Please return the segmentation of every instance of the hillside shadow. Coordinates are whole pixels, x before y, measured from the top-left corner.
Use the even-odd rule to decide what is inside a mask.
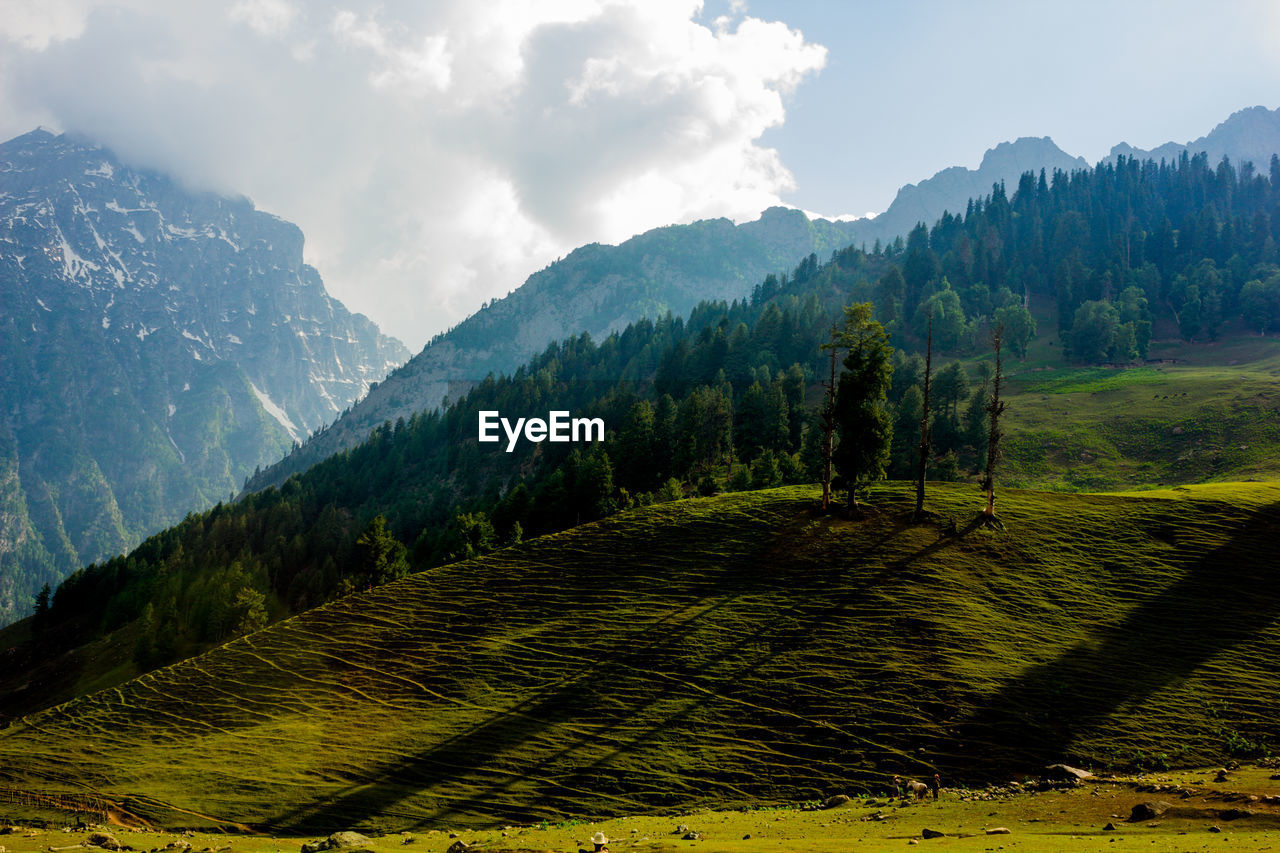
[[[615,759],[638,750],[687,723],[708,703],[722,701],[739,684],[780,656],[804,647],[813,634],[827,627],[848,607],[870,591],[892,580],[911,582],[905,571],[918,561],[961,541],[979,526],[976,521],[956,532],[883,566],[878,572],[862,574],[828,605],[817,610],[793,606],[783,610],[697,669],[688,671],[683,679],[667,682],[668,687],[644,703],[630,705],[630,712],[596,733],[593,739],[601,742],[616,731],[628,730],[622,742],[585,764],[579,765],[556,783],[559,789],[577,792],[586,791],[626,798],[632,785],[619,782],[602,772]],[[858,736],[778,707],[753,709],[774,723],[780,717],[790,722],[796,764],[829,760],[822,755],[837,741],[844,752]],[[431,821],[447,821],[451,816],[473,813],[492,804],[493,798],[520,780],[513,779],[443,808],[432,815]],[[703,700],[681,702],[679,709],[637,732],[631,725],[631,715],[664,700],[687,696],[694,681]],[[682,786],[675,774],[661,773],[672,787],[664,804],[675,807],[687,804],[691,789],[708,780],[685,779]],[[583,739],[542,760],[528,772],[540,776],[561,759],[588,743]],[[751,776],[732,778],[726,770],[713,781],[718,788],[729,791],[758,782]],[[874,543],[872,553],[915,524],[895,520],[891,532]],[[735,667],[708,680],[702,676],[731,658],[741,661]],[[738,726],[750,728],[752,709],[742,707]],[[762,578],[777,569],[762,562],[756,565]],[[638,806],[654,806],[657,800],[651,796]],[[828,586],[830,578],[817,579],[819,586]],[[736,738],[746,738],[746,731],[736,731]],[[911,756],[901,755],[904,762],[915,763]],[[844,573],[844,566],[832,574]]]
[[[37,635],[30,634],[32,624],[7,626],[0,635],[0,729],[24,715],[34,713],[76,694],[75,687],[91,668],[93,651],[108,640],[99,641],[94,647],[89,647],[93,632],[80,620],[70,620],[52,626]]]
[[[424,826],[462,818],[496,821],[529,821],[548,814],[566,813],[582,802],[584,791],[625,802],[627,785],[603,793],[597,772],[617,757],[678,726],[774,658],[804,645],[808,636],[826,627],[837,614],[871,590],[891,580],[908,581],[906,569],[919,560],[962,540],[973,526],[944,537],[871,572],[857,572],[861,561],[792,577],[780,577],[779,566],[758,558],[723,566],[697,600],[681,602],[681,611],[699,608],[686,618],[670,614],[638,631],[620,635],[592,661],[511,708],[408,757],[388,763],[323,801],[305,804],[270,821],[272,831],[290,835],[355,824],[392,810],[400,802],[434,788],[437,806],[420,819]],[[829,589],[842,582],[841,592],[816,609],[797,603],[777,610],[750,630],[690,666],[689,645],[702,625],[746,596],[786,583],[801,601],[806,589]],[[913,525],[894,521],[882,535],[867,540],[859,552],[874,554]],[[536,804],[524,795],[507,796],[514,787],[533,784],[539,790]],[[540,739],[547,744],[526,757],[510,754]],[[562,727],[572,723],[590,732],[566,737]],[[639,728],[635,722],[649,712],[659,719]],[[580,752],[590,757],[579,765],[573,757]],[[821,734],[827,741],[843,734],[829,731]]]
[[[1054,659],[1029,668],[985,700],[981,708],[962,726],[960,741],[968,745],[975,759],[971,771],[983,766],[989,775],[1032,769],[1070,757],[1069,749],[1078,732],[1104,725],[1110,716],[1192,676],[1207,660],[1247,642],[1280,617],[1280,572],[1276,569],[1280,547],[1280,504],[1272,504],[1250,514],[1229,541],[1192,562],[1180,579],[1137,604],[1120,623],[1078,643]]]

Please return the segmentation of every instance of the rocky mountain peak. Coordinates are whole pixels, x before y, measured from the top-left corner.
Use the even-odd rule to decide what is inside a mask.
[[[409,355],[404,347],[329,296],[317,271],[303,262],[303,234],[296,225],[256,209],[249,199],[190,191],[164,175],[128,167],[108,150],[89,141],[38,129],[0,145],[0,450],[0,623],[18,613],[43,580],[54,580],[76,566],[119,552],[152,532],[232,494],[258,466],[268,464],[333,418]]]
[[[995,171],[1003,174],[1015,169],[1018,176],[1024,171],[1045,168],[1047,163],[1069,163],[1074,168],[1088,168],[1088,163],[1082,158],[1071,156],[1054,143],[1051,137],[1021,137],[1011,142],[1002,142],[985,152],[977,171]]]

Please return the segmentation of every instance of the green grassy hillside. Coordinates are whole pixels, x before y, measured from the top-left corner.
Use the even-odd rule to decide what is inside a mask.
[[[1203,764],[1266,749],[1279,738],[1273,665],[1280,650],[1280,583],[1273,561],[1280,535],[1280,485],[1246,484],[1181,488],[1129,496],[1005,492],[999,504],[1006,531],[968,528],[980,498],[971,485],[933,488],[933,509],[961,521],[958,535],[904,521],[909,489],[891,484],[873,492],[874,511],[856,521],[816,515],[814,489],[791,488],[655,505],[471,561],[442,567],[321,607],[193,659],[18,721],[0,733],[0,782],[29,790],[101,793],[143,816],[174,826],[239,822],[290,834],[341,827],[464,826],[815,798],[839,790],[881,785],[895,771],[975,782],[1062,760],[1097,766]]]
[[[1098,491],[1181,485],[1218,481],[1275,480],[1280,472],[1280,339],[1236,334],[1210,344],[1188,344],[1155,353],[1169,356],[1170,362],[1130,367],[1064,367],[1055,361],[1060,340],[1049,334],[1034,342],[1026,361],[1012,363],[1002,479],[1018,487],[1057,491]],[[49,707],[96,689],[123,683],[141,672],[134,658],[139,623],[130,621],[97,635],[88,619],[59,627],[54,638],[31,643],[29,624],[0,627],[0,650],[16,648],[15,657],[0,657],[0,720]],[[401,497],[408,465],[386,465],[387,478],[367,488],[380,509],[392,501],[419,513],[430,493],[421,491],[408,498]],[[200,570],[189,574],[193,586],[237,557],[241,544],[224,548],[222,563],[208,556],[213,549],[205,541],[185,548],[202,559]],[[279,578],[307,559],[295,556],[263,571],[285,589]],[[303,514],[287,535],[315,533],[317,525]],[[620,438],[605,445],[616,458],[626,449]],[[821,387],[808,388],[809,406],[820,405]],[[969,457],[960,474],[976,485]],[[182,648],[184,656],[201,649],[194,642]],[[349,467],[362,472],[374,466],[362,461]],[[1055,321],[1048,315],[1039,321],[1050,329]],[[977,359],[967,362],[975,375]],[[271,538],[285,533],[271,529]]]
[[[1011,364],[1006,477],[1023,487],[1066,491],[1103,490],[1228,480],[1276,479],[1280,469],[1280,340],[1235,334],[1213,343],[1171,345],[1155,349],[1151,355],[1168,361],[1137,367],[1067,368],[1053,362],[1056,338],[1047,336],[1035,346],[1026,362]]]

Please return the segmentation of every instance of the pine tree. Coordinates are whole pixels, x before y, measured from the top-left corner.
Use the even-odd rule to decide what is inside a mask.
[[[784,374],[782,383],[787,409],[787,421],[789,430],[787,450],[795,452],[800,449],[803,434],[804,420],[805,374],[799,363],[793,363]]]
[[[371,585],[380,585],[404,576],[409,570],[406,548],[387,530],[387,519],[382,515],[377,515],[356,541],[358,552],[358,572],[364,582]]]
[[[33,633],[40,634],[47,628],[50,618],[50,609],[51,589],[50,584],[46,582],[36,596],[33,623]]]
[[[231,609],[235,615],[235,624],[234,633],[238,636],[252,633],[266,627],[268,619],[264,594],[250,587],[243,587],[238,592]]]
[[[616,452],[618,477],[623,486],[634,491],[649,490],[656,486],[659,481],[657,468],[654,464],[654,412],[649,402],[643,400],[634,404],[629,411],[619,432]]]
[[[858,492],[870,483],[883,478],[890,454],[893,424],[886,400],[893,371],[891,359],[893,351],[882,324],[872,318],[873,306],[868,302],[845,307],[845,322],[832,343],[848,351],[843,361],[845,370],[839,377],[835,405],[835,418],[840,440],[833,454],[833,462],[846,483],[850,511],[859,510]]]
[[[653,440],[653,453],[654,481],[665,482],[673,474],[677,443],[677,407],[672,397],[666,393],[659,397],[654,409]]]
[[[940,370],[936,378],[935,387],[935,398],[940,408],[946,411],[954,418],[958,417],[958,403],[969,395],[969,379],[964,367],[960,362],[953,362]]]
[[[756,457],[751,466],[750,480],[752,489],[762,489],[775,487],[782,483],[782,474],[778,464],[778,460],[773,451],[766,449]]]

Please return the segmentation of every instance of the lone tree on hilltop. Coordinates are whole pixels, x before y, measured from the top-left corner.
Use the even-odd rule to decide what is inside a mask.
[[[858,511],[858,492],[868,484],[883,478],[889,460],[893,426],[887,400],[893,369],[891,359],[893,348],[881,323],[872,318],[872,303],[860,303],[845,307],[844,326],[837,330],[832,343],[847,351],[837,386],[834,411],[840,441],[833,451],[833,464],[846,482],[850,511]]]

